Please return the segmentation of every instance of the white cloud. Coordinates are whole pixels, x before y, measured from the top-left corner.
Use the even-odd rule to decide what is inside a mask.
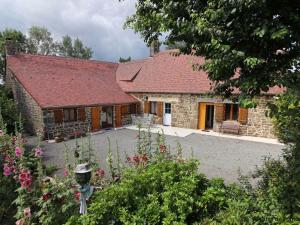
[[[149,52],[142,39],[131,30],[123,30],[123,24],[127,16],[132,15],[134,11],[135,0],[127,0],[119,2],[118,0],[26,0],[0,0],[0,18],[1,22],[0,26],[0,30],[7,28],[12,28],[27,32],[28,28],[33,25],[46,26],[56,39],[67,34],[74,38],[79,37],[85,44],[93,49],[94,53],[94,58],[111,61],[117,61],[119,57],[126,57],[130,56],[135,59],[147,57]]]

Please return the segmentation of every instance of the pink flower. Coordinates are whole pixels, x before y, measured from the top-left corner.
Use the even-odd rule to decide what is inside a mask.
[[[50,199],[51,195],[51,193],[46,193],[48,194],[43,194],[42,197],[43,200],[46,201]]]
[[[35,149],[35,156],[37,157],[41,157],[43,153],[42,149],[38,147],[38,148]]]
[[[27,208],[25,208],[24,211],[24,216],[27,217],[31,217],[31,211],[29,207]]]
[[[32,178],[29,171],[25,170],[22,170],[20,174],[19,175],[19,179],[21,184],[21,188],[25,189],[29,189],[31,185],[32,181]]]
[[[16,157],[20,157],[22,155],[22,151],[20,147],[16,147],[15,149],[15,153]]]
[[[4,176],[9,176],[11,173],[12,171],[10,166],[9,168],[9,165],[5,163],[3,166],[4,173],[3,171]]]
[[[67,169],[65,167],[64,171],[64,175],[65,177],[69,176],[69,173]]]
[[[167,149],[165,145],[161,144],[160,147],[160,151],[161,153],[165,153]]]
[[[4,134],[4,133],[0,128],[0,136],[3,136]]]
[[[77,200],[80,200],[80,192],[75,192],[74,195]]]
[[[96,175],[97,175],[102,178],[103,177],[105,176],[105,171],[103,169],[99,168],[96,170]]]
[[[16,225],[24,225],[24,221],[25,220],[21,219],[17,221],[16,220]]]

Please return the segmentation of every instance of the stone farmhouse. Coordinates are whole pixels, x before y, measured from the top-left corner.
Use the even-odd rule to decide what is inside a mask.
[[[271,120],[266,116],[267,102],[272,100],[274,96],[283,90],[277,87],[272,88],[266,93],[257,98],[258,107],[253,109],[245,109],[230,100],[224,100],[217,96],[211,95],[211,82],[204,71],[197,71],[193,70],[192,64],[203,64],[205,58],[188,55],[174,56],[174,50],[161,52],[152,47],[148,58],[124,63],[115,63],[91,60],[83,60],[63,57],[34,55],[17,53],[12,43],[7,40],[6,47],[6,84],[12,87],[16,103],[25,120],[25,129],[32,134],[42,131],[46,138],[52,138],[58,135],[70,136],[84,133],[88,131],[94,132],[103,129],[123,126],[131,123],[133,115],[146,115],[151,114],[155,123],[170,126],[195,129],[221,131],[232,130],[243,135],[266,137],[274,138]]]

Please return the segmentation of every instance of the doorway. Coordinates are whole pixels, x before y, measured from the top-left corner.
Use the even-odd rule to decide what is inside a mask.
[[[214,115],[214,105],[206,105],[206,114],[205,129],[213,129]]]
[[[164,103],[164,114],[163,121],[163,125],[167,126],[171,126],[171,117],[172,119],[171,112],[171,103]]]
[[[198,120],[198,129],[207,130],[213,129],[214,121],[214,104],[212,103],[199,103],[199,108],[198,113],[199,111]]]
[[[92,107],[91,110],[91,117],[92,123],[91,130],[92,132],[99,131],[100,129],[100,107]]]
[[[106,107],[102,107],[101,116],[101,127],[104,128],[108,128],[113,127],[113,107],[111,106],[104,106]]]

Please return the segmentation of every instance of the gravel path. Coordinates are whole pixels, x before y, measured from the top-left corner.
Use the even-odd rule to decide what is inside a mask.
[[[236,182],[239,175],[239,171],[244,175],[254,171],[256,167],[261,165],[264,157],[269,156],[277,159],[281,155],[283,146],[279,145],[262,143],[210,136],[198,134],[192,134],[185,137],[166,136],[167,142],[174,152],[178,142],[180,142],[184,150],[184,157],[188,158],[194,155],[194,157],[200,160],[200,172],[206,174],[208,178],[217,177],[221,177],[227,182]],[[136,144],[137,131],[126,129],[120,129],[122,130],[110,131],[106,131],[100,134],[92,135],[91,142],[97,159],[105,169],[108,148],[107,139],[109,137],[112,144],[112,148],[115,154],[116,139],[119,146],[121,156],[124,160],[127,155],[132,155],[134,152]],[[64,151],[65,147],[63,143],[49,143],[43,142],[44,156],[44,161],[48,164],[54,164],[61,168],[58,172],[60,174],[64,166]],[[75,149],[76,144],[75,140],[71,140],[64,143],[71,149]],[[28,143],[32,142],[32,138]]]

